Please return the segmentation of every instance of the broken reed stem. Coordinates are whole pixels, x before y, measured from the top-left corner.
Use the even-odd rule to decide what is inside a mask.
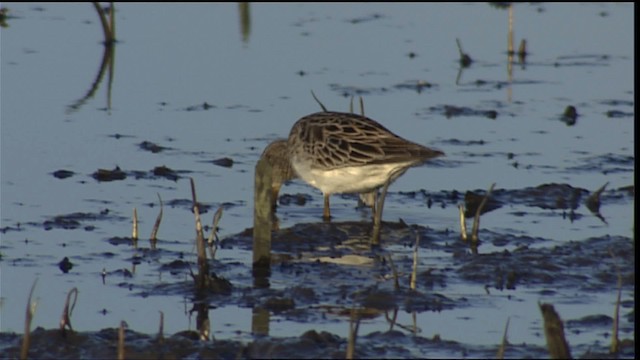
[[[138,231],[138,223],[137,210],[134,206],[133,213],[133,225],[132,236],[134,247],[136,247],[137,249]]]
[[[125,328],[127,327],[127,323],[125,321],[121,321],[120,326],[118,332],[118,337],[117,356],[118,360],[124,360],[125,358],[124,342]]]
[[[614,311],[613,323],[612,328],[612,336],[610,348],[610,354],[616,354],[620,351],[619,330],[619,311],[621,299],[622,281],[622,277],[619,266],[614,262],[616,270],[617,278],[617,297],[615,306]],[[612,250],[609,248],[609,253],[615,262],[615,257]]]
[[[478,237],[480,219],[480,215],[482,210],[486,204],[496,184],[497,183],[493,183],[490,187],[482,201],[478,207],[475,214],[473,226],[472,230],[471,239],[472,243],[478,244],[477,243],[479,238]]]
[[[471,57],[468,54],[464,53],[461,44],[460,40],[456,37],[456,41],[460,56],[459,61],[461,68],[465,68],[469,66],[470,66],[473,61]],[[459,79],[459,77],[456,81],[457,84]]]
[[[420,236],[416,231],[416,239],[413,257],[413,266],[410,283],[410,289],[415,292],[416,288],[417,271],[418,265],[418,252]]]
[[[134,206],[133,213],[133,224],[132,237],[135,241],[136,240],[138,239],[138,223],[137,210]]]
[[[510,321],[510,317],[508,317],[505,327],[505,328],[501,344],[496,355],[497,360],[498,359],[504,359],[504,356],[507,344],[508,344],[507,335]]]
[[[349,335],[347,347],[346,352],[346,359],[353,359],[355,354],[355,348],[356,340],[360,322],[360,316],[357,316],[357,310],[354,308],[352,308],[351,311],[349,331]],[[354,323],[354,317],[355,319],[355,326]]]
[[[64,335],[65,329],[68,327],[70,331],[73,331],[70,318],[75,307],[77,301],[78,293],[78,289],[74,287],[68,292],[60,323],[60,329]],[[70,309],[69,307],[72,293],[74,296],[73,302]]]
[[[600,205],[601,205],[600,197],[602,193],[605,189],[609,182],[607,182],[597,190],[590,195],[585,202],[585,204],[590,211],[595,214],[599,214]]]
[[[150,240],[151,248],[154,249],[156,248],[157,240],[157,235],[160,224],[162,219],[163,211],[163,203],[161,197],[159,193],[157,193],[160,205],[160,209],[159,213],[157,217],[151,233]]]
[[[20,359],[23,360],[28,358],[28,353],[30,345],[30,329],[31,323],[37,307],[37,302],[33,301],[32,303],[32,297],[35,287],[37,283],[38,279],[36,278],[30,290],[27,302],[25,318],[25,327],[22,345],[21,346]]]
[[[464,207],[461,203],[458,206],[459,211],[459,215],[461,232],[461,237],[464,242],[468,242],[468,238],[466,224],[464,211]]]
[[[618,274],[618,287],[617,296],[614,313],[614,318],[612,330],[612,337],[610,351],[611,354],[615,354],[619,353],[620,348],[619,333],[619,312],[621,299],[622,279],[621,274]]]
[[[570,359],[571,357],[570,350],[564,334],[564,328],[563,323],[554,308],[552,304],[539,303],[539,307],[542,313],[544,330],[545,336],[550,357],[553,359]]]
[[[198,265],[199,272],[196,281],[196,287],[200,290],[206,288],[206,281],[208,274],[208,266],[204,244],[204,239],[202,226],[200,217],[195,188],[195,184],[193,178],[190,178],[193,205],[193,209],[196,225],[196,242]]]
[[[361,113],[360,115],[364,117],[365,116],[364,105],[363,99],[362,96],[359,96],[360,112]],[[353,108],[353,98],[354,100],[353,94],[350,99],[350,103],[349,110],[350,113],[354,113]]]
[[[521,39],[521,40],[518,51],[519,61],[522,63],[524,63],[526,55],[527,55],[527,43],[526,39]]]
[[[364,105],[363,99],[362,96],[359,96],[360,112],[361,113],[360,115],[364,117],[365,116]],[[354,100],[353,94],[350,99],[349,111],[350,113],[354,113],[353,108],[353,98]]]
[[[312,89],[311,92],[312,96],[320,106],[324,112],[328,112],[328,110],[326,108],[319,99],[318,99]]]
[[[202,233],[202,227],[199,212],[196,205],[194,207],[196,226],[196,231],[197,235],[196,240],[198,242],[197,249],[198,265],[201,266],[206,263],[206,253],[204,250],[204,241]]]
[[[391,255],[388,255],[389,262],[391,266],[394,279],[394,290],[399,290],[400,286],[399,287],[399,282],[398,273],[394,263],[392,259]]]

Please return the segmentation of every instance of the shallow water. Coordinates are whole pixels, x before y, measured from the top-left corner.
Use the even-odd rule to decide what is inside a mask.
[[[252,286],[250,240],[240,233],[253,225],[253,170],[262,149],[273,139],[284,137],[298,117],[321,110],[310,94],[311,89],[330,110],[348,111],[350,96],[363,96],[366,114],[401,136],[445,152],[445,158],[409,171],[391,186],[383,214],[389,224],[382,246],[402,271],[405,291],[411,266],[413,234],[398,225],[398,218],[423,230],[419,266],[425,272],[421,294],[443,297],[450,306],[438,311],[417,310],[415,319],[421,331],[403,350],[389,350],[386,356],[460,356],[459,349],[421,343],[436,336],[460,343],[471,357],[493,356],[510,317],[509,342],[545,348],[538,302],[552,302],[565,323],[592,315],[612,316],[616,296],[614,263],[619,262],[623,275],[621,338],[633,339],[635,258],[621,254],[612,261],[606,246],[609,241],[618,251],[633,251],[634,168],[633,4],[519,4],[514,7],[515,42],[526,37],[529,53],[524,63],[509,63],[506,53],[508,12],[485,4],[250,4],[250,26],[244,37],[239,5],[117,4],[113,78],[108,99],[109,74],[105,74],[92,96],[85,98],[97,76],[104,50],[100,23],[91,4],[2,4],[11,10],[1,33],[1,122],[0,329],[4,334],[24,332],[24,311],[30,287],[36,278],[38,306],[32,327],[56,328],[68,290],[77,286],[80,295],[71,320],[75,330],[90,332],[115,327],[125,319],[131,330],[155,335],[162,310],[167,335],[196,327],[189,269],[168,266],[177,259],[195,265],[194,226],[188,177],[195,179],[199,201],[211,207],[202,217],[208,225],[217,207],[225,207],[219,230],[225,246],[218,251],[212,269],[235,286],[231,296],[214,299],[209,315],[214,338],[252,342],[252,311],[264,301]],[[346,340],[349,320],[322,309],[363,305],[356,293],[378,287],[391,292],[388,265],[365,252],[370,265],[311,265],[305,261],[327,253],[321,246],[304,252],[277,250],[301,258],[289,267],[307,275],[300,277],[285,269],[273,272],[270,297],[293,298],[297,305],[291,311],[270,311],[269,335],[275,338],[296,337],[308,330],[327,331]],[[302,232],[301,243],[332,243],[334,238],[315,235],[321,225],[322,194],[296,180],[282,189],[282,195],[307,194],[306,204],[281,203],[277,210],[282,239],[292,229]],[[481,194],[495,182],[493,197],[499,207],[482,215],[479,254],[475,255],[459,241],[458,208],[468,190]],[[611,326],[583,325],[565,332],[575,355],[607,347]],[[358,222],[352,236],[366,237],[370,213],[356,209],[354,196],[332,196],[334,224]],[[384,315],[362,322],[359,334],[372,349],[392,342]],[[157,251],[150,251],[147,239],[158,212],[158,193],[165,204]],[[135,207],[141,220],[139,249],[116,239],[131,236],[131,214]],[[98,182],[91,176],[98,170],[118,167],[127,174],[123,181]],[[515,289],[496,289],[496,279],[512,270],[522,275]],[[598,217],[585,207],[586,198],[606,183]],[[503,268],[501,254],[528,251],[534,259],[549,257],[550,266],[516,256]],[[399,304],[398,323],[412,324],[412,313],[404,298],[394,300]],[[468,69],[459,67],[456,37],[474,61]],[[343,303],[332,288],[331,274],[343,274]],[[178,179],[154,176],[152,170],[163,165],[177,171]],[[539,350],[515,347],[509,357],[540,356]],[[293,290],[314,283],[315,297],[305,298]],[[575,123],[561,116],[569,105],[578,108]],[[166,148],[156,153],[140,146],[145,140]],[[65,256],[74,264],[66,274],[57,265]],[[214,165],[213,160],[231,158],[232,167]],[[74,172],[62,180],[52,174],[60,169]],[[553,250],[574,252],[575,257],[554,256]],[[385,356],[372,350],[361,354],[368,357]],[[0,348],[13,346],[5,339]]]

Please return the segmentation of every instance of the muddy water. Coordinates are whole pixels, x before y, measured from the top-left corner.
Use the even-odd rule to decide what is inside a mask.
[[[4,4],[9,10],[2,33],[0,310],[0,352],[18,357],[29,290],[37,278],[31,352],[32,357],[113,357],[120,321],[127,321],[125,352],[131,357],[185,356],[220,354],[225,357],[344,357],[352,308],[361,309],[355,355],[362,357],[494,357],[509,320],[507,357],[547,356],[538,302],[553,303],[565,324],[565,332],[574,356],[605,354],[610,343],[618,276],[622,279],[620,330],[625,358],[634,356],[635,265],[633,231],[634,180],[633,21],[631,4],[517,5],[512,11],[516,47],[526,38],[528,55],[523,59],[507,57],[508,11],[483,4],[439,4],[263,5],[116,5],[116,43],[110,66],[100,73],[104,52],[100,20],[91,5]],[[255,286],[251,265],[254,166],[263,148],[273,139],[284,137],[297,118],[319,110],[310,89],[332,110],[348,111],[350,96],[363,96],[366,113],[403,137],[443,150],[448,156],[423,167],[412,169],[392,185],[385,205],[382,248],[373,252],[367,245],[372,215],[350,195],[332,197],[332,223],[322,223],[322,194],[296,180],[283,187],[277,210],[280,230],[274,233],[273,249],[276,261],[266,287]],[[194,222],[188,178],[194,178],[206,225],[221,206],[220,245],[210,271],[232,286],[198,299],[189,270],[195,270]],[[460,240],[458,205],[463,203],[470,213],[492,183],[496,185],[481,221],[480,244],[475,250]],[[78,301],[71,317],[74,332],[63,336],[56,330],[68,291],[78,288]],[[416,237],[420,237],[416,292],[408,289]],[[147,240],[159,211],[158,194],[163,200],[163,216],[154,250]],[[131,216],[135,207],[141,223],[137,249],[131,242]],[[198,340],[198,324],[204,315],[210,322],[209,341]],[[467,68],[460,65],[456,37],[473,61]],[[164,341],[157,340],[161,311],[164,317]],[[597,203],[593,195],[606,183]],[[565,110],[575,106],[577,117]]]

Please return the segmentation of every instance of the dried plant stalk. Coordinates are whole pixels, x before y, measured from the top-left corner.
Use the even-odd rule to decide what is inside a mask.
[[[195,188],[195,184],[193,178],[190,178],[193,205],[193,209],[196,225],[196,242],[198,265],[199,272],[196,278],[196,288],[199,290],[205,290],[208,286],[208,266],[204,242],[203,230],[200,217]]]
[[[391,266],[394,279],[394,288],[395,290],[399,290],[400,286],[399,285],[399,279],[397,270],[393,261],[391,255],[388,255],[388,259]]]
[[[124,340],[125,328],[127,327],[127,323],[125,321],[121,321],[118,333],[118,337],[117,356],[118,360],[124,360],[125,358]]]
[[[498,350],[496,357],[498,359],[504,359],[505,350],[508,343],[507,336],[510,320],[510,318],[508,318],[506,323],[504,332],[501,344]]]
[[[474,220],[471,237],[472,243],[477,244],[479,238],[478,236],[480,220],[480,215],[482,210],[486,204],[490,195],[494,188],[496,184],[494,182],[490,187],[482,201],[478,207],[478,208],[475,215]]]
[[[32,285],[28,298],[27,302],[25,318],[25,327],[23,340],[21,348],[20,359],[23,360],[28,358],[28,352],[30,345],[30,329],[31,323],[37,307],[37,302],[33,301],[32,303],[32,297],[35,287],[37,283],[37,278]]]
[[[133,213],[133,223],[132,238],[135,245],[138,238],[138,223],[137,210],[134,206]]]
[[[545,336],[550,357],[553,359],[567,359],[571,358],[570,350],[564,334],[564,328],[563,323],[554,308],[552,304],[539,304],[543,319]]]
[[[66,327],[71,331],[73,331],[70,318],[75,307],[77,301],[78,293],[78,289],[74,287],[68,292],[60,323],[60,331],[64,334]],[[74,296],[73,303],[69,306],[71,302],[71,297],[73,293]]]
[[[354,359],[356,340],[360,322],[360,318],[357,314],[357,310],[354,308],[352,308],[351,311],[349,331],[349,335],[347,347],[346,352],[346,359]]]
[[[616,354],[620,351],[619,330],[619,311],[621,299],[622,281],[622,276],[619,267],[615,264],[617,276],[617,289],[618,287],[616,303],[614,310],[614,314],[612,328],[612,336],[610,348],[610,354]],[[609,249],[609,253],[611,257],[615,259],[614,255],[611,249]]]
[[[417,232],[416,235],[416,239],[413,257],[413,266],[410,283],[410,289],[414,291],[416,290],[417,269],[418,267],[418,252],[420,236]]]
[[[461,237],[464,242],[467,242],[468,238],[466,224],[464,211],[464,207],[461,203],[458,206],[459,211],[459,215],[461,232]]]
[[[151,248],[154,249],[156,248],[157,240],[157,235],[160,224],[162,219],[163,213],[163,203],[160,194],[158,193],[157,195],[159,200],[160,206],[160,210],[155,222],[154,226],[152,230],[150,238]]]
[[[318,99],[313,91],[311,91],[312,96],[320,106],[324,112],[327,112],[328,110],[326,108],[319,99]]]

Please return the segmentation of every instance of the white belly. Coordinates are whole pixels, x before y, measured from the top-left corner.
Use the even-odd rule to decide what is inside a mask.
[[[292,165],[298,176],[311,185],[321,190],[324,194],[345,193],[357,193],[366,192],[377,188],[383,185],[391,175],[392,180],[404,172],[408,165],[404,163],[398,164],[381,164],[361,166],[346,167],[330,170],[323,170],[311,168],[298,163],[292,162]]]

